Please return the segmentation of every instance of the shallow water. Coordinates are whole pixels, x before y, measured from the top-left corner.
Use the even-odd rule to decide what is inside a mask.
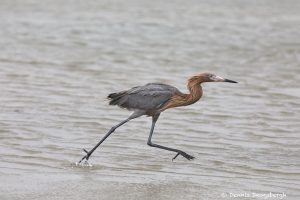
[[[286,193],[285,199],[300,199],[300,138],[299,134],[300,126],[300,3],[296,0],[276,0],[254,1],[239,0],[209,1],[140,1],[136,0],[122,1],[63,1],[11,0],[1,1],[0,12],[0,111],[0,176],[1,180],[0,199],[213,199],[250,199],[230,195],[278,193]],[[191,106],[169,110],[162,114],[157,124],[153,141],[160,144],[181,149],[195,156],[196,160],[188,161],[180,156],[172,163],[173,153],[146,146],[151,119],[144,117],[134,120],[119,128],[93,155],[90,160],[92,167],[76,167],[75,163],[83,156],[82,148],[90,149],[114,125],[127,117],[131,112],[107,105],[107,94],[150,82],[160,82],[174,85],[184,92],[187,77],[201,71],[209,71],[236,81],[240,84],[212,83],[203,84],[204,96],[201,101]]]

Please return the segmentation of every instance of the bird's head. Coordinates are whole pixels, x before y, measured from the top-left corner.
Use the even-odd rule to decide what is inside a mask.
[[[206,73],[201,73],[197,75],[190,78],[191,80],[193,79],[199,81],[199,83],[206,82],[225,82],[236,83],[238,82],[229,79],[223,78],[214,74],[205,72]]]

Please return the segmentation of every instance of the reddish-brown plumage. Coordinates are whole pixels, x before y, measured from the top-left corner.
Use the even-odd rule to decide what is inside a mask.
[[[198,75],[188,78],[187,87],[190,93],[188,94],[175,94],[161,109],[161,111],[163,111],[170,108],[182,106],[186,106],[192,104],[196,102],[201,98],[203,93],[201,85],[201,83],[210,81],[207,77],[208,73],[203,73]]]

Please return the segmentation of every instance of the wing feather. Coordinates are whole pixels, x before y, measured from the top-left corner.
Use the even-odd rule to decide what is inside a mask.
[[[178,89],[172,86],[164,84],[158,83],[150,83],[143,86],[140,86],[132,88],[126,91],[118,92],[120,93],[112,93],[107,97],[111,99],[110,104],[111,105],[117,105],[123,108],[125,108],[131,110],[137,109],[142,110],[155,110],[160,108],[175,94],[180,92]]]

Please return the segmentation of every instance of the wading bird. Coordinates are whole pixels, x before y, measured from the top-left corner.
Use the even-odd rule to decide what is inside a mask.
[[[149,83],[143,86],[134,87],[128,90],[123,91],[109,94],[108,97],[110,100],[109,105],[118,105],[119,107],[128,109],[134,112],[126,119],[110,129],[108,133],[100,140],[98,144],[89,151],[83,149],[86,154],[78,163],[80,163],[85,159],[86,163],[94,151],[98,148],[105,139],[119,127],[131,120],[139,117],[143,115],[152,116],[152,124],[149,137],[147,143],[149,146],[158,148],[178,153],[171,159],[174,160],[178,155],[182,155],[184,157],[189,160],[194,159],[194,157],[180,150],[156,144],[152,143],[151,139],[152,137],[155,125],[161,113],[167,109],[182,106],[186,106],[194,103],[198,101],[201,97],[203,93],[201,83],[208,82],[223,82],[238,83],[234,81],[220,77],[210,73],[200,73],[188,79],[187,87],[189,91],[189,94],[182,93],[175,87],[166,84],[156,83]]]

